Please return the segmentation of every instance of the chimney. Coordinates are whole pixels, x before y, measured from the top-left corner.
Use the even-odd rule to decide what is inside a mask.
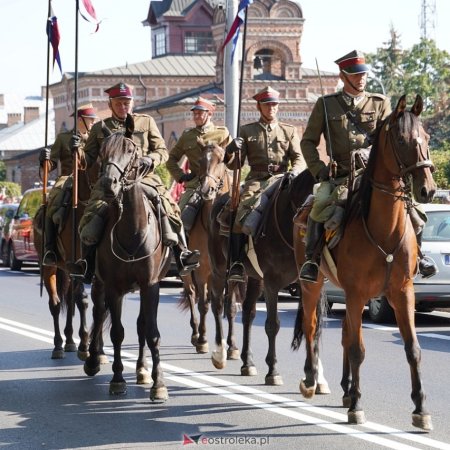
[[[38,118],[39,118],[39,107],[35,107],[27,106],[24,109],[24,123],[25,125],[34,120]]]
[[[21,120],[21,113],[8,113],[7,116],[7,127],[10,127],[20,122]]]

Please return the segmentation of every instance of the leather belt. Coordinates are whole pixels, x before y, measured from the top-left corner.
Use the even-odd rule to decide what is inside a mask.
[[[252,171],[261,172],[267,172],[273,174],[285,172],[287,170],[287,166],[285,165],[270,164],[266,165],[264,164],[260,164],[262,165],[252,165],[250,166]]]

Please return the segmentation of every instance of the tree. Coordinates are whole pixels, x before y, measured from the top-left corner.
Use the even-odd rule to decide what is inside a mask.
[[[4,161],[0,161],[0,181],[5,181],[6,179],[6,167]]]

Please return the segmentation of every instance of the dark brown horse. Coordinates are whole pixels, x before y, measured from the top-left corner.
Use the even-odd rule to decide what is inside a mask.
[[[140,311],[137,323],[139,346],[139,354],[136,367],[137,381],[140,385],[150,383],[145,354],[145,343],[149,346],[153,362],[152,373],[153,385],[150,391],[150,399],[156,401],[165,401],[169,396],[164,383],[159,354],[160,336],[157,325],[157,312],[159,301],[159,281],[165,274],[169,266],[168,250],[162,243],[158,218],[152,202],[148,200],[143,185],[143,179],[146,174],[139,165],[138,148],[131,138],[134,125],[131,115],[127,119],[127,130],[126,134],[116,133],[104,139],[100,153],[103,166],[102,183],[107,202],[111,204],[103,236],[97,247],[96,266],[91,295],[94,303],[92,337],[88,357],[84,366],[85,373],[93,377],[100,369],[101,335],[106,313],[111,315],[111,330],[110,334],[114,349],[113,374],[109,389],[111,394],[126,394],[126,383],[123,377],[123,366],[121,358],[121,346],[124,336],[124,331],[121,320],[123,298],[126,293],[139,289],[140,293]]]
[[[200,251],[201,256],[199,268],[182,278],[184,286],[184,294],[181,300],[183,308],[189,307],[191,315],[190,323],[192,328],[191,342],[195,346],[198,353],[207,353],[209,349],[206,333],[206,317],[209,310],[208,283],[211,272],[208,250],[208,239],[209,221],[213,203],[217,196],[229,191],[230,181],[228,172],[224,163],[224,150],[216,144],[206,143],[199,137],[198,142],[202,151],[198,176],[200,181],[199,192],[202,198],[203,202],[194,224],[189,233],[189,247]],[[234,329],[234,319],[236,314],[235,303],[230,303],[230,308],[227,312],[229,325],[228,340],[229,345],[228,352],[228,359],[238,359],[240,354],[235,342]],[[200,315],[200,323],[196,318],[195,307],[197,302]]]
[[[267,313],[265,329],[268,340],[268,351],[266,357],[268,372],[265,378],[266,385],[281,385],[283,381],[276,365],[276,337],[280,327],[277,307],[279,291],[283,288],[298,281],[298,271],[295,265],[293,242],[293,219],[297,210],[312,191],[314,180],[310,172],[306,170],[288,183],[288,178],[278,181],[279,186],[274,194],[274,199],[266,213],[267,215],[262,231],[253,244],[259,267],[257,270],[247,255],[244,262],[248,280],[245,299],[242,306],[243,336],[241,374],[246,376],[257,375],[250,343],[252,323],[256,314],[256,303],[263,292],[266,301]],[[214,205],[211,216],[209,240],[208,245],[212,264],[211,289],[211,302],[216,322],[216,348],[213,354],[213,365],[219,368],[225,366],[225,357],[221,320],[224,304],[224,291],[227,257],[226,259],[227,238],[220,235],[216,218],[229,195],[225,195],[219,198]],[[325,379],[321,379],[318,393],[329,393],[328,385]]]
[[[313,336],[317,334],[316,307],[325,276],[343,288],[346,294],[346,314],[343,324],[343,373],[341,383],[344,393],[343,402],[348,408],[348,423],[365,423],[365,417],[361,402],[360,368],[365,356],[362,331],[362,312],[368,299],[384,294],[393,308],[403,341],[407,360],[410,366],[412,388],[411,397],[415,406],[412,416],[413,425],[428,431],[432,429],[431,418],[424,405],[425,396],[420,375],[421,352],[414,325],[414,294],[413,279],[417,272],[418,254],[416,238],[408,213],[413,208],[411,197],[422,203],[431,202],[436,188],[432,175],[433,168],[428,147],[429,136],[425,132],[418,117],[422,110],[422,100],[418,95],[411,111],[406,111],[406,98],[402,96],[394,111],[379,128],[366,170],[363,176],[360,189],[346,214],[344,233],[337,247],[331,252],[338,271],[331,270],[326,258],[322,258],[321,273],[318,283],[302,282],[302,303],[299,307],[293,344],[297,348],[304,334],[306,342],[305,378],[300,382],[300,389],[305,398],[314,396],[317,374],[318,347],[314,345]]]
[[[59,359],[64,358],[66,352],[73,352],[78,350],[78,357],[82,360],[86,360],[89,342],[89,333],[87,325],[86,313],[89,303],[82,280],[74,279],[71,283],[66,267],[66,261],[76,260],[80,257],[79,250],[80,246],[76,245],[76,254],[72,256],[73,209],[67,208],[67,216],[57,234],[57,267],[51,266],[41,266],[42,276],[49,298],[49,308],[53,319],[54,329],[54,348],[52,352],[52,359]],[[75,211],[76,230],[91,192],[91,187],[96,181],[98,177],[99,165],[95,163],[89,170],[78,170],[78,205]],[[36,216],[33,224],[34,228],[35,246],[39,254],[39,259],[42,260],[41,250],[42,230],[42,209]],[[77,348],[73,338],[73,319],[75,311],[75,305],[78,309],[80,317],[80,325],[79,332],[80,342]],[[61,335],[59,323],[59,317],[62,311],[66,311],[66,322],[64,330],[65,344]],[[107,362],[106,357],[102,355],[102,363]]]

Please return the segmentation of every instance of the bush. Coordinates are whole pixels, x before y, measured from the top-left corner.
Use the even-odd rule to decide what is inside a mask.
[[[19,198],[21,195],[21,187],[19,184],[11,182],[4,181],[0,181],[0,193],[4,192],[4,196],[8,198]]]

